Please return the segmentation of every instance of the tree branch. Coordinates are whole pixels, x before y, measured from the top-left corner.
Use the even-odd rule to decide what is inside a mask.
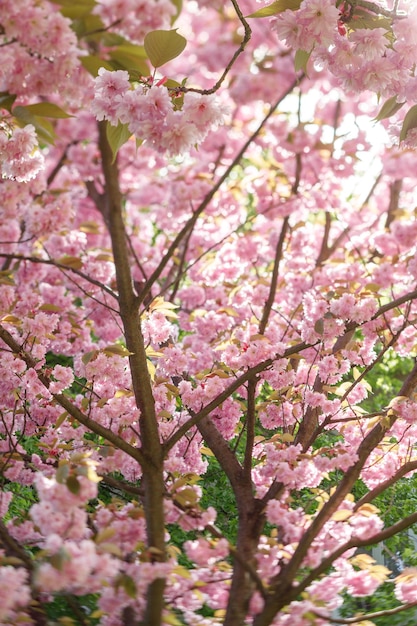
[[[231,163],[206,196],[194,212],[191,218],[184,226],[169,246],[166,253],[146,283],[138,298],[139,305],[145,301],[153,286],[160,276],[179,245],[200,216],[204,211],[220,188],[240,161],[248,148],[258,136],[270,118],[274,113],[280,104],[293,90],[300,82],[304,76],[301,76],[294,81],[272,106],[257,128],[243,145]]]
[[[333,624],[354,624],[363,622],[367,620],[375,619],[379,617],[394,615],[417,606],[417,602],[416,602],[405,605],[402,605],[394,608],[378,611],[371,613],[365,613],[360,616],[349,618],[341,619],[343,618],[336,618],[332,617],[331,620]],[[317,612],[314,612],[316,616],[322,619],[327,619],[329,616],[324,616]]]
[[[122,196],[119,185],[119,175],[117,163],[114,159],[107,137],[106,128],[107,122],[99,122],[99,148],[102,160],[102,167],[105,184],[101,202],[104,214],[108,215],[108,222],[115,265],[119,304],[126,346],[130,353],[129,358],[132,386],[137,407],[140,411],[139,417],[144,496],[143,500],[146,524],[148,546],[155,549],[152,554],[153,561],[166,561],[165,532],[163,457],[152,387],[148,368],[146,350],[138,312],[138,301],[133,285],[127,239],[123,216]],[[148,585],[144,622],[150,626],[161,626],[164,598],[165,578],[157,578]]]
[[[203,95],[209,95],[215,93],[221,86],[240,54],[243,53],[251,37],[251,28],[243,15],[236,0],[231,0],[233,6],[244,29],[244,36],[240,44],[218,80],[210,89],[189,88],[185,87],[178,88],[178,91],[185,92],[197,92]]]
[[[83,272],[77,269],[51,259],[44,259],[37,257],[29,256],[18,254],[9,254],[0,252],[0,258],[3,258],[20,261],[25,261],[37,264],[46,264],[57,268],[64,272],[71,272],[75,274],[104,291],[113,298],[117,300],[117,296],[114,291],[99,281],[89,276]]]
[[[142,453],[139,449],[132,446],[119,436],[107,428],[96,422],[83,413],[63,394],[51,394],[55,401],[67,411],[69,415],[92,432],[102,437],[140,463],[143,463],[143,457]],[[51,381],[44,373],[36,368],[38,362],[28,353],[24,349],[3,326],[0,325],[0,337],[12,351],[15,355],[25,362],[28,368],[34,369],[40,382],[48,389]]]

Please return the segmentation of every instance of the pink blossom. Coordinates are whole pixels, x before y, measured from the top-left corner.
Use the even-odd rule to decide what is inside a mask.
[[[372,595],[380,584],[380,580],[376,577],[373,577],[370,572],[364,570],[360,571],[354,571],[345,577],[345,584],[347,584],[347,590],[353,597],[362,597]]]
[[[416,601],[417,587],[417,579],[416,572],[407,570],[396,579],[395,583],[395,588],[394,592],[397,599],[404,604],[409,603],[413,603]]]
[[[385,53],[389,43],[387,36],[386,38],[387,32],[384,28],[375,28],[371,30],[365,29],[355,29],[349,36],[349,40],[354,43],[354,50],[356,54],[368,60],[371,60],[375,58],[380,57]]]
[[[295,49],[300,48],[309,51],[314,44],[314,40],[310,35],[310,38],[304,38],[305,34],[296,12],[292,10],[288,9],[279,14],[272,22],[272,29],[277,33],[278,37],[290,47]]]
[[[6,566],[0,567],[0,619],[6,623],[9,621],[11,612],[28,605],[31,599],[30,589],[28,583],[28,575],[25,569],[20,567]]]
[[[336,27],[339,16],[339,9],[329,0],[303,0],[300,7],[299,14],[299,18],[307,30],[307,32],[312,34],[321,45],[325,46],[329,45],[333,42],[336,31]]]
[[[123,70],[109,71],[102,67],[98,71],[98,75],[95,81],[96,94],[105,99],[112,99],[117,97],[115,96],[122,96],[130,89],[129,74],[128,72]]]

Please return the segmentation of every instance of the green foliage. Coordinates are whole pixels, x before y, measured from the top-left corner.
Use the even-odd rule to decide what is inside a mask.
[[[396,600],[393,595],[393,583],[388,581],[377,589],[373,595],[365,598],[353,598],[346,596],[346,602],[340,610],[340,616],[345,617],[357,614],[381,611],[393,608],[402,604]],[[376,626],[415,626],[417,621],[417,611],[414,607],[410,609],[400,612],[396,614],[372,619],[372,623]]]
[[[12,108],[17,96],[15,95],[10,94],[7,92],[0,92],[0,106],[1,108],[6,110],[11,113]]]
[[[388,350],[381,361],[375,365],[366,377],[372,388],[372,393],[360,406],[370,413],[377,413],[385,408],[394,397],[398,394],[405,379],[414,364],[413,358],[401,357],[392,350]],[[401,479],[376,498],[373,503],[380,511],[380,515],[384,522],[385,527],[391,526],[405,517],[413,513],[417,508],[417,477]],[[386,582],[369,598],[353,598],[346,595],[346,600],[340,612],[341,617],[351,616],[361,612],[365,613],[385,610],[401,605],[394,596],[392,583]],[[417,566],[417,556],[413,540],[409,531],[404,531],[386,540],[383,547],[385,552],[387,566],[392,570],[395,556],[400,558],[404,567]],[[393,615],[373,619],[374,626],[416,626],[416,609],[411,609]],[[358,499],[368,491],[362,482],[358,481],[355,486],[355,498]]]
[[[53,125],[43,116],[37,115],[31,111],[29,107],[22,106],[18,106],[13,109],[13,115],[20,126],[25,126],[29,124],[33,125],[36,131],[39,140],[45,144],[53,144],[56,137]]]
[[[5,486],[4,491],[8,491],[13,493],[13,498],[9,506],[9,508],[4,520],[6,523],[9,519],[16,518],[23,521],[27,518],[27,514],[32,505],[37,502],[37,495],[33,487],[12,482]]]
[[[384,103],[375,119],[376,121],[380,121],[389,117],[393,115],[400,110],[400,109],[406,102],[397,102],[397,96],[393,96]]]
[[[410,131],[417,127],[417,105],[414,105],[407,113],[404,119],[402,127],[400,134],[400,142],[404,141],[409,131]]]
[[[106,126],[106,130],[107,138],[113,154],[113,163],[115,159],[117,154],[117,153],[121,146],[128,141],[132,134],[129,130],[127,124],[120,123],[116,126],[111,125],[107,121]]]
[[[187,40],[176,32],[176,30],[171,30],[167,31],[163,30],[156,30],[146,34],[144,41],[144,47],[150,61],[155,68],[158,68],[181,54],[187,44]]]
[[[301,71],[305,73],[310,56],[311,53],[305,50],[301,49],[300,49],[296,51],[294,61],[295,72]]]
[[[230,542],[235,542],[237,537],[238,521],[236,514],[236,504],[233,492],[229,482],[218,461],[213,457],[209,457],[209,464],[203,482],[203,496],[201,500],[201,504],[204,509],[212,505],[217,511],[216,525],[219,529]]]
[[[94,626],[100,623],[100,613],[97,609],[97,596],[94,594],[88,594],[81,596],[68,596],[58,595],[49,602],[44,605],[48,617],[55,624],[61,624],[64,626],[76,626],[83,624],[86,626]]]
[[[268,17],[272,16],[289,9],[292,10],[297,10],[300,6],[302,0],[277,0],[270,5],[269,5],[247,16],[247,17],[252,18],[259,18]]]
[[[389,403],[399,392],[402,384],[413,365],[413,359],[409,357],[401,357],[390,349],[386,353],[381,362],[377,363],[367,375],[366,380],[372,387],[372,393],[361,405],[368,413],[377,412],[386,407]]]

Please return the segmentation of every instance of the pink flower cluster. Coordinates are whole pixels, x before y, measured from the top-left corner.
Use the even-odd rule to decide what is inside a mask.
[[[30,590],[27,581],[28,576],[26,571],[22,568],[9,566],[4,566],[0,568],[0,619],[2,624],[8,624],[17,623],[15,612],[20,607],[26,606],[30,601]]]
[[[38,149],[38,142],[35,129],[32,124],[27,125],[23,128],[9,128],[4,125],[0,127],[0,169],[2,177],[21,182],[27,182],[36,177],[39,172],[44,168],[44,157]]]
[[[280,39],[286,42],[288,46],[298,49],[309,51],[313,49],[316,45],[328,46],[333,43],[337,32],[337,25],[339,17],[339,11],[331,0],[303,0],[299,10],[295,11],[288,9],[280,14],[273,23],[273,28],[277,33]]]
[[[40,97],[58,93],[72,102],[78,102],[85,97],[86,75],[80,72],[79,52],[77,38],[69,20],[47,1],[34,2],[30,0],[1,0],[1,21],[2,29],[0,37],[2,48],[2,62],[0,70],[1,90],[13,94]]]
[[[36,583],[43,591],[54,592],[64,589],[70,589],[72,593],[84,594],[87,585],[90,593],[100,591],[103,584],[118,573],[118,562],[108,554],[98,554],[94,541],[86,539],[79,542],[64,540],[57,534],[48,535],[44,548],[46,555],[46,561],[40,564],[36,574]],[[48,563],[48,557],[53,559]]]
[[[142,43],[145,36],[148,32],[158,29],[169,28],[176,11],[174,3],[169,0],[99,0],[94,9],[94,13],[100,16],[106,26],[108,27],[116,25],[116,31],[133,41]]]
[[[167,152],[170,156],[186,152],[203,141],[209,131],[223,124],[226,108],[216,102],[214,96],[205,96],[192,92],[185,93],[182,109],[176,109],[175,102],[171,97],[167,88],[162,85],[140,85],[134,88],[130,85],[128,72],[121,70],[113,72],[101,68],[95,82],[95,92],[92,104],[92,112],[98,120],[106,119],[113,125],[120,123],[127,125],[130,132],[138,138],[150,145],[158,152]]]
[[[417,571],[410,568],[410,570],[406,571],[402,574],[396,579],[395,594],[396,598],[401,602],[406,603],[415,603],[416,599],[417,591]]]

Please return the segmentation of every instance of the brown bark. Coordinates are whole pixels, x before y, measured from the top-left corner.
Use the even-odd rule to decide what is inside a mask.
[[[150,559],[154,561],[166,561],[165,542],[164,493],[163,464],[163,453],[159,438],[159,433],[151,382],[148,370],[145,346],[141,328],[137,299],[133,285],[127,239],[123,217],[123,207],[120,189],[117,162],[113,160],[112,153],[106,135],[106,123],[102,121],[99,125],[99,148],[101,153],[105,187],[101,199],[100,211],[107,216],[115,265],[120,314],[122,321],[126,346],[131,353],[129,357],[133,390],[137,406],[140,411],[139,425],[140,429],[140,447],[143,459],[142,468],[143,503],[147,529],[147,537]],[[158,626],[162,623],[163,599],[165,580],[161,578],[154,581],[148,588],[143,624],[147,626]]]

